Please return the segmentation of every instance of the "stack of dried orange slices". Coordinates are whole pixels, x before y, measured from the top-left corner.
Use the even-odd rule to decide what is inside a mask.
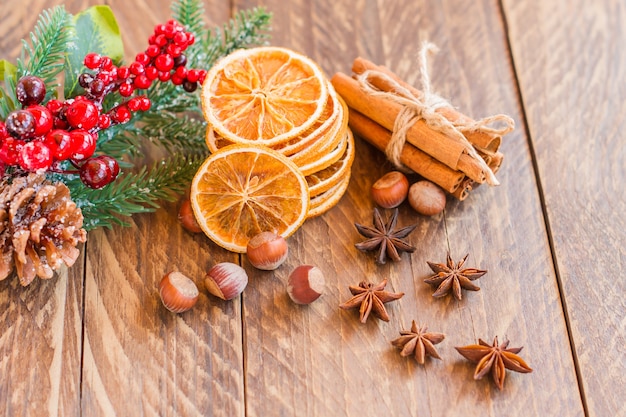
[[[190,195],[194,213],[205,234],[222,247],[235,252],[245,252],[248,239],[263,231],[273,231],[286,237],[295,232],[306,219],[323,214],[338,202],[347,188],[355,152],[353,136],[347,125],[348,115],[347,107],[317,65],[310,59],[289,49],[274,47],[260,47],[237,51],[223,58],[210,69],[204,81],[202,93],[203,113],[208,124],[206,142],[212,154],[203,164],[194,178]]]

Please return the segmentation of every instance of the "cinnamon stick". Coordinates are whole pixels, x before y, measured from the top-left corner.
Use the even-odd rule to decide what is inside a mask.
[[[449,193],[454,193],[465,176],[462,172],[453,170],[410,144],[406,144],[403,149],[400,156],[400,160],[403,164],[423,177],[436,184]],[[387,145],[391,139],[391,132],[354,109],[349,109],[349,125],[353,132],[366,140],[378,149],[384,152]]]
[[[475,183],[471,178],[465,177],[462,181],[457,189],[454,192],[450,193],[459,200],[462,201],[468,197],[470,192],[473,188]]]
[[[461,164],[464,168],[464,173],[476,181],[481,183],[485,181],[485,175],[479,163],[466,153],[466,145],[458,141],[432,129],[422,120],[418,120],[407,132],[407,141],[431,156],[454,170],[459,170],[459,160],[463,159]],[[400,104],[378,97],[369,95],[361,89],[357,81],[342,73],[337,73],[330,79],[335,89],[343,98],[351,109],[356,110],[365,116],[376,122],[388,130],[393,130],[396,117],[403,108]],[[466,169],[469,165],[473,169]]]
[[[404,81],[392,71],[385,67],[377,65],[370,61],[361,57],[358,57],[354,60],[352,69],[353,73],[360,75],[367,70],[377,71],[383,73],[411,92],[414,95],[419,97],[422,93],[417,89]],[[465,134],[468,141],[477,147],[483,149],[490,151],[497,151],[501,143],[501,137],[498,135],[490,134],[483,132],[470,132]],[[450,107],[444,107],[436,110],[451,122],[474,122],[474,120],[467,116]],[[393,87],[386,79],[379,77],[373,77],[369,80],[374,86],[382,91],[388,92],[393,91]]]

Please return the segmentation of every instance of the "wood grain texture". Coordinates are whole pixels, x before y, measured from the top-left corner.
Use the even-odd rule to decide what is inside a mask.
[[[532,142],[536,152],[538,170],[545,195],[545,202],[558,270],[570,320],[571,330],[590,416],[625,415],[626,379],[626,302],[623,296],[626,291],[626,281],[621,278],[626,264],[626,200],[623,183],[626,176],[626,141],[623,133],[626,128],[626,56],[623,52],[626,34],[623,23],[626,19],[626,9],[623,2],[607,1],[504,2],[504,11],[510,30],[510,39]],[[571,17],[565,20],[558,18],[565,12]]]
[[[557,412],[569,415],[583,415],[567,333],[526,138],[521,127],[505,143],[506,164],[499,174],[503,185],[496,189],[479,187],[465,203],[450,201],[444,215],[431,218],[418,217],[406,206],[401,207],[401,223],[418,222],[418,228],[411,238],[419,249],[400,263],[376,266],[371,256],[357,252],[352,245],[361,239],[351,223],[371,223],[372,206],[368,190],[377,178],[392,167],[365,142],[358,141],[353,176],[348,192],[339,205],[321,218],[310,221],[289,240],[295,254],[273,276],[260,273],[244,296],[247,415],[364,415],[545,415]],[[415,85],[418,79],[415,60],[421,40],[435,41],[443,52],[432,60],[432,86],[470,116],[479,117],[503,111],[522,121],[513,73],[497,2],[354,2],[349,5],[328,1],[313,1],[308,9],[312,17],[301,16],[306,11],[280,2],[264,1],[275,14],[275,26],[297,32],[294,38],[274,38],[277,42],[313,56],[327,73],[349,70],[353,59],[360,55],[386,65]],[[504,392],[499,392],[488,379],[472,382],[473,366],[460,358],[453,348],[476,342],[477,337],[490,340],[495,335],[512,340],[513,345],[525,345],[524,354],[536,371],[529,375],[509,374]],[[471,251],[470,264],[491,271],[480,280],[481,292],[466,294],[463,301],[433,300],[431,289],[420,281],[430,273],[425,260],[444,262],[448,248],[456,260]],[[407,293],[404,298],[390,306],[391,323],[372,321],[362,326],[353,312],[341,312],[336,306],[350,296],[347,287],[364,279],[376,281],[388,277],[391,289]],[[409,328],[412,319],[428,324],[432,330],[447,333],[447,339],[438,346],[444,361],[431,361],[423,368],[401,356],[389,344],[401,328]],[[291,306],[283,291],[289,271],[300,263],[314,263],[328,275],[328,293],[310,307]],[[241,8],[254,2],[239,2]],[[306,22],[321,22],[307,27]]]
[[[0,282],[0,354],[0,416],[59,416],[78,415],[80,411],[80,375],[82,331],[83,282],[85,257],[83,252],[72,268],[64,270],[46,282],[37,278],[26,288],[22,288],[15,276]],[[20,40],[28,35],[37,20],[39,10],[47,9],[63,3],[59,0],[33,1],[32,8],[3,4],[2,21],[0,28],[0,56],[12,62],[18,57],[21,46]],[[70,1],[65,4],[66,10],[77,12],[85,6],[86,1]]]

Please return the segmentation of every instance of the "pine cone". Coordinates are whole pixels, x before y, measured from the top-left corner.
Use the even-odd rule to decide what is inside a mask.
[[[76,247],[78,243],[86,241],[86,231],[82,228],[83,220],[82,212],[71,199],[69,189],[62,183],[52,183],[40,174],[32,173],[26,176],[14,178],[11,182],[4,180],[0,183],[0,280],[7,278],[15,268],[22,285],[25,286],[31,283],[35,276],[45,279],[51,278],[62,265],[72,266],[78,257],[80,252]]]

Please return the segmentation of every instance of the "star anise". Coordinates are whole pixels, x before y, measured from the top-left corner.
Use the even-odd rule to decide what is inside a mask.
[[[432,295],[435,297],[442,297],[451,292],[457,300],[462,300],[461,288],[477,292],[481,288],[470,282],[479,278],[485,274],[488,270],[481,270],[474,268],[469,268],[461,269],[469,255],[468,253],[457,265],[452,261],[449,251],[447,257],[447,264],[427,262],[430,267],[436,274],[424,280],[425,283],[438,286],[436,290]]]
[[[518,354],[523,348],[508,348],[509,341],[507,340],[498,346],[498,340],[496,335],[492,345],[490,345],[481,339],[479,339],[479,344],[462,347],[456,347],[456,350],[467,359],[477,363],[474,375],[475,380],[481,379],[484,376],[491,370],[491,375],[494,381],[501,391],[503,388],[507,369],[517,372],[524,373],[529,373],[533,371]]]
[[[374,207],[373,224],[374,228],[355,223],[355,226],[360,234],[368,239],[360,243],[355,244],[356,248],[362,251],[369,251],[378,249],[378,255],[376,261],[379,264],[385,264],[387,258],[397,261],[401,261],[400,254],[403,252],[413,252],[417,249],[403,240],[416,228],[417,224],[409,226],[396,230],[396,226],[398,214],[398,209],[396,208],[388,222],[385,224],[378,209]]]
[[[430,356],[437,359],[441,359],[434,345],[440,343],[444,340],[445,335],[441,333],[427,332],[427,326],[425,325],[419,328],[413,319],[411,330],[400,330],[401,336],[391,342],[393,346],[401,349],[400,355],[404,357],[413,354],[418,363],[424,365],[426,355]]]
[[[405,293],[394,293],[383,290],[387,284],[387,280],[385,279],[376,285],[364,281],[359,283],[358,286],[348,286],[353,297],[339,306],[341,308],[345,310],[359,308],[361,322],[365,323],[371,311],[382,320],[389,321],[389,317],[384,304],[401,298]]]

